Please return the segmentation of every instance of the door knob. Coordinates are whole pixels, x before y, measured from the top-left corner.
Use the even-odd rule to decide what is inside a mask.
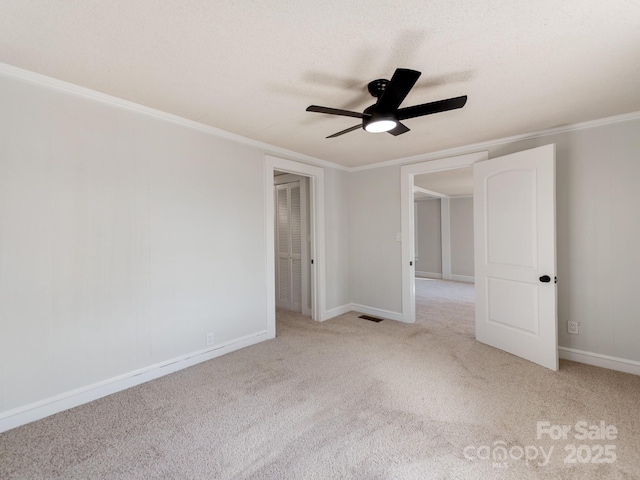
[[[548,275],[544,275],[540,277],[539,278],[540,282],[547,283],[549,283],[551,279]]]

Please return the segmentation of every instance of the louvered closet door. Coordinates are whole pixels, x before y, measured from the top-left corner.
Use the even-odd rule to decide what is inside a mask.
[[[277,207],[276,222],[276,246],[277,250],[276,269],[276,302],[277,306],[299,312],[301,311],[302,289],[302,243],[301,194],[300,181],[276,186],[276,203]]]

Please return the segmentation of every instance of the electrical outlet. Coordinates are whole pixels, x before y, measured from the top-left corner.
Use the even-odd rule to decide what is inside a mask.
[[[214,336],[213,332],[209,332],[208,334],[207,332],[206,343],[207,341],[207,346],[213,345],[214,341]]]
[[[578,335],[579,333],[579,322],[571,321],[569,321],[568,324],[568,333]]]

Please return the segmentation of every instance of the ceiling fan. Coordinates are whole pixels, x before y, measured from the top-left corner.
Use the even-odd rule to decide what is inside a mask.
[[[314,105],[307,107],[306,111],[358,118],[362,119],[362,123],[336,133],[325,138],[333,138],[361,128],[369,132],[387,132],[395,136],[408,132],[410,129],[400,122],[403,120],[464,107],[467,100],[467,95],[423,104],[403,108],[399,108],[404,99],[415,84],[421,73],[414,70],[398,68],[394,73],[391,80],[381,79],[374,80],[368,84],[368,92],[377,99],[376,103],[366,108],[362,113],[339,109]]]

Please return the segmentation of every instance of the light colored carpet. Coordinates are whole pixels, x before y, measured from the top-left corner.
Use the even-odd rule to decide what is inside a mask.
[[[418,324],[410,325],[386,320],[378,324],[360,319],[353,312],[320,324],[288,312],[278,312],[277,338],[2,434],[0,438],[0,478],[123,479],[161,478],[190,479],[522,479],[536,478],[565,479],[640,478],[640,377],[563,361],[557,374],[477,342],[473,338],[473,285],[451,282],[417,280]],[[575,440],[575,423],[615,425],[618,431],[616,440]],[[580,448],[580,460],[594,460],[600,444],[613,445],[616,459],[613,463],[564,463],[570,445]],[[567,440],[537,439],[536,424],[540,421],[573,427]],[[542,446],[546,454],[553,447],[547,466],[541,456],[528,462],[517,457]],[[485,458],[502,445],[511,452],[503,462]]]

